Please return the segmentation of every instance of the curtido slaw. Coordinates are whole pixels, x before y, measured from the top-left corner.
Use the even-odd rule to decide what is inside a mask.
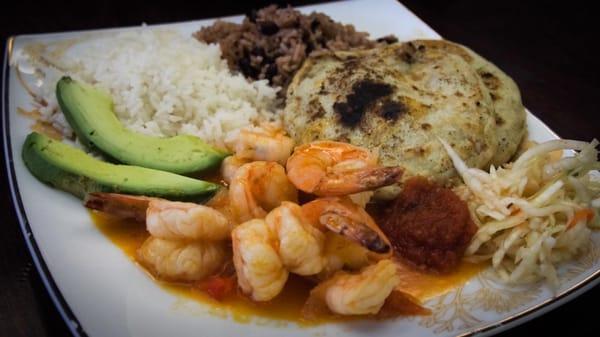
[[[468,167],[448,143],[440,139],[465,184],[456,188],[456,192],[468,203],[472,218],[479,228],[466,252],[467,258],[474,261],[491,260],[493,267],[500,279],[508,283],[528,283],[544,279],[556,290],[559,284],[556,266],[560,262],[572,259],[589,248],[591,228],[600,228],[600,180],[597,141],[587,142],[571,140],[553,140],[535,145],[524,152],[513,162],[497,168],[492,166],[489,171]],[[562,150],[574,150],[574,155],[562,157]]]

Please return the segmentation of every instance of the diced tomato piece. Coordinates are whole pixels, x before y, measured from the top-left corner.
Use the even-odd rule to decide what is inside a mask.
[[[235,289],[236,282],[234,277],[213,276],[203,281],[198,284],[198,288],[206,292],[210,296],[215,299],[219,301],[223,300],[226,296],[232,293]]]

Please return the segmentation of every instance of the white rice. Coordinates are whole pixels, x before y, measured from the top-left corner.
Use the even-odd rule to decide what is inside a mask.
[[[180,134],[195,135],[210,143],[223,147],[225,139],[240,128],[269,119],[276,119],[276,89],[269,86],[266,80],[249,82],[241,74],[232,74],[222,57],[218,45],[207,45],[192,38],[170,31],[154,31],[147,28],[84,42],[86,47],[76,46],[81,51],[67,53],[54,60],[68,75],[95,85],[109,92],[113,97],[115,111],[120,120],[130,129],[154,136],[172,136]],[[68,135],[71,131],[57,105],[54,89],[57,80],[63,73],[48,75],[42,87],[42,94],[49,104],[41,109],[43,118]]]

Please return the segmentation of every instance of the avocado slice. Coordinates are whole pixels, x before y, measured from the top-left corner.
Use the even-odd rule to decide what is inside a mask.
[[[180,135],[168,138],[152,137],[128,130],[117,118],[114,112],[112,98],[106,93],[89,85],[74,80],[69,77],[63,77],[57,82],[56,93],[58,102],[67,120],[77,135],[80,141],[88,147],[95,148],[106,155],[122,163],[156,169],[181,174],[189,174],[216,167],[228,154],[207,144],[197,137],[189,135]]]
[[[37,179],[54,187],[68,192],[82,199],[88,192],[111,192],[161,197],[168,199],[179,200],[201,201],[218,189],[219,185],[163,171],[134,166],[114,164],[101,161],[87,154],[81,150],[50,138],[34,131],[28,135],[23,146],[22,155],[25,164],[29,170]]]

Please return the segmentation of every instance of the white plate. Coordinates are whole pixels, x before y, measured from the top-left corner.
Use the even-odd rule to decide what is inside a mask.
[[[55,304],[74,335],[105,336],[193,336],[204,335],[227,336],[336,336],[342,333],[349,336],[367,336],[375,334],[382,336],[446,336],[496,333],[544,313],[593,287],[600,279],[600,237],[595,233],[591,254],[561,268],[562,286],[555,295],[542,284],[521,289],[494,283],[484,276],[476,277],[459,290],[427,303],[434,311],[433,316],[422,318],[403,318],[391,321],[330,324],[307,328],[298,327],[293,323],[271,322],[254,322],[243,324],[208,313],[210,308],[197,302],[176,297],[156,285],[147,275],[95,228],[80,201],[68,194],[53,189],[39,182],[27,171],[20,157],[22,143],[30,130],[31,120],[17,114],[17,107],[29,107],[32,101],[19,83],[14,70],[4,64],[3,123],[10,185],[22,230],[35,263]],[[354,24],[357,29],[370,32],[373,37],[394,34],[402,40],[441,37],[400,4],[392,0],[371,0],[327,4],[300,8],[304,12],[318,10],[341,22]],[[45,42],[77,36],[80,32],[19,36],[7,43],[7,53],[17,50],[27,43],[35,41]],[[558,138],[553,132],[529,112],[527,120],[530,138],[540,141]],[[197,21],[167,25],[184,33],[189,34],[214,20]],[[240,16],[229,19],[240,21]]]

